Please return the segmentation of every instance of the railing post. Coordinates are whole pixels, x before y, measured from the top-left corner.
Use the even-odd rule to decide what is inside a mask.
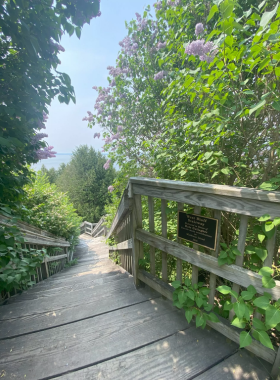
[[[134,282],[136,286],[139,286],[138,271],[139,273],[139,259],[143,258],[143,243],[137,239],[136,238],[136,229],[138,228],[142,228],[142,212],[141,195],[136,194],[132,194],[132,207],[133,205],[132,212],[132,244],[133,266],[133,270]]]

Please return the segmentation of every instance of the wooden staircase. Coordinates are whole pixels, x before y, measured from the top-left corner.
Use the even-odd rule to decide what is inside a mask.
[[[197,329],[194,323],[188,324],[182,312],[174,307],[171,302],[162,298],[159,294],[147,287],[136,290],[132,276],[109,259],[108,248],[102,237],[94,239],[86,235],[81,235],[74,257],[78,259],[78,265],[68,268],[35,286],[22,294],[11,298],[8,304],[0,308],[0,378],[38,380],[58,378],[66,380],[113,379],[185,379],[210,380],[269,379],[271,365],[243,350],[238,350],[238,345],[212,329]]]

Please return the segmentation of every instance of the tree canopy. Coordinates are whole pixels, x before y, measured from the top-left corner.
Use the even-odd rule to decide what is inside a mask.
[[[62,168],[58,169],[56,183],[60,190],[67,193],[77,212],[85,220],[89,222],[98,222],[100,218],[104,215],[104,206],[110,202],[111,197],[108,193],[108,187],[113,183],[116,173],[115,169],[111,167],[106,171],[104,167],[106,159],[101,153],[96,151],[91,147],[85,145],[81,145],[74,151],[70,162]]]
[[[60,44],[61,37],[65,32],[71,35],[75,32],[80,38],[82,26],[93,18],[100,15],[100,0],[94,0],[43,0],[0,0],[0,126],[0,196],[2,203],[15,201],[22,192],[23,185],[28,181],[29,175],[27,165],[38,161],[38,159],[49,157],[53,155],[52,147],[48,147],[42,140],[47,134],[41,132],[45,127],[44,123],[47,118],[47,107],[56,95],[60,101],[68,104],[70,100],[75,101],[75,94],[68,75],[59,71],[60,61],[57,54],[65,50]]]
[[[104,150],[109,152],[109,157],[120,165],[120,175],[115,187],[124,186],[126,173],[163,178],[273,189],[278,189],[280,182],[278,175],[279,161],[279,118],[280,104],[279,83],[280,69],[279,64],[280,52],[279,35],[280,9],[276,0],[267,0],[258,4],[250,0],[221,0],[207,1],[187,0],[165,1],[156,2],[156,20],[151,17],[148,7],[142,16],[136,13],[136,19],[127,24],[128,34],[120,44],[121,48],[114,67],[109,67],[108,88],[95,88],[98,92],[94,113],[88,112],[87,120],[91,128],[96,124],[101,125],[105,141]]]

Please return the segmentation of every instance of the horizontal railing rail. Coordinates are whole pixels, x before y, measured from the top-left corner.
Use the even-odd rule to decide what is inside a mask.
[[[36,275],[31,275],[31,281],[37,283],[46,279],[64,269],[66,262],[71,261],[73,256],[74,247],[64,238],[58,237],[53,234],[33,226],[25,222],[18,220],[14,224],[14,220],[10,217],[0,215],[0,225],[7,226],[15,225],[20,231],[24,239],[24,243],[21,244],[24,249],[39,249],[46,248],[48,250],[48,254],[45,258],[40,267],[36,268]],[[17,293],[15,289],[13,292],[0,295],[0,302],[8,298]],[[53,250],[48,249],[53,247]]]
[[[168,278],[168,257],[173,257],[176,262],[176,277],[181,283],[183,278],[183,263],[186,262],[192,266],[192,285],[198,283],[198,272],[200,268],[209,273],[209,281],[208,286],[210,290],[208,303],[214,304],[217,276],[233,282],[232,289],[239,294],[241,287],[254,286],[259,294],[266,292],[271,294],[273,300],[280,299],[280,281],[276,281],[276,286],[271,289],[263,288],[261,276],[243,266],[244,259],[248,224],[252,218],[258,218],[268,213],[271,218],[280,217],[280,192],[270,192],[252,189],[227,186],[143,178],[130,178],[128,185],[124,192],[115,216],[106,238],[114,236],[116,244],[110,247],[110,251],[119,253],[121,265],[134,276],[135,285],[139,286],[139,281],[143,282],[171,300],[174,289],[170,284]],[[185,245],[179,237],[176,242],[168,233],[167,201],[177,202],[177,211],[183,211],[185,207],[193,207],[193,214],[200,215],[202,208],[218,220],[218,224],[216,248],[211,252],[194,243],[192,248]],[[241,254],[233,265],[218,265],[220,250],[221,226],[225,213],[234,214],[239,221],[239,233],[237,247]],[[252,344],[246,348],[258,356],[273,364],[272,377],[276,378],[279,372],[280,360],[280,351],[274,351],[253,340]],[[239,332],[230,323],[233,316],[232,311],[228,321],[220,317],[220,323],[206,322],[210,326],[239,344]],[[267,240],[267,257],[262,264],[271,268],[276,248],[275,235]],[[155,230],[155,223],[154,214],[155,200],[161,204],[161,236]],[[150,260],[149,266],[150,272],[141,269],[139,263],[144,257],[143,244],[148,245]],[[143,196],[147,198],[148,214],[148,230],[143,230],[142,216]],[[155,265],[156,251],[161,255],[161,278],[156,276]]]
[[[81,233],[85,233],[85,234],[89,235],[94,238],[97,237],[102,236],[106,236],[107,232],[107,228],[105,224],[105,217],[101,217],[101,218],[98,223],[95,223],[83,222],[80,227],[81,229]]]

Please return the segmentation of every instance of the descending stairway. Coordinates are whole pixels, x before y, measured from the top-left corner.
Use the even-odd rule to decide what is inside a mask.
[[[193,323],[188,324],[182,311],[175,309],[172,304],[148,288],[135,289],[132,276],[108,259],[108,247],[102,237],[93,239],[86,235],[81,235],[74,257],[78,259],[78,264],[40,283],[22,294],[11,299],[8,304],[0,308],[0,379],[24,379],[31,380],[59,378],[65,380],[116,379],[128,380],[132,379],[181,379],[214,380],[218,379],[233,380],[245,379],[260,380],[269,379],[270,365],[244,351],[239,351],[237,345],[215,331],[197,329]]]

